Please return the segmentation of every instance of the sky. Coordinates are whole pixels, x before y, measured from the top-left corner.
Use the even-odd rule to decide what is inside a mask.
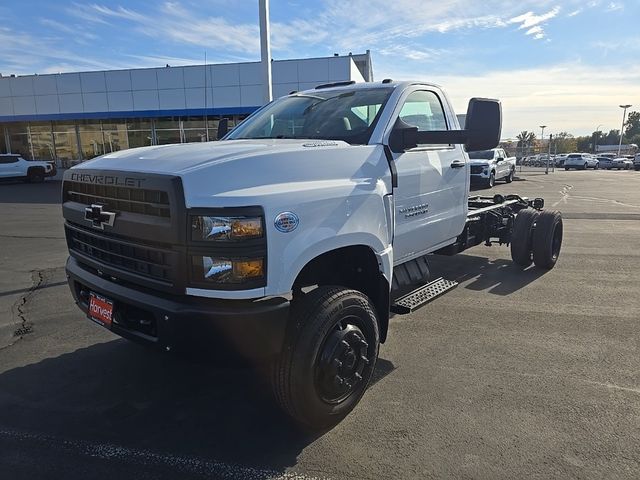
[[[577,135],[620,128],[623,113],[618,104],[634,104],[640,111],[640,0],[521,0],[517,1],[494,0],[270,0],[272,55],[274,59],[304,58],[371,51],[375,79],[422,80],[438,83],[446,89],[457,113],[465,113],[468,99],[475,96],[499,98],[503,104],[503,138],[512,138],[523,129],[540,133],[539,125],[548,125],[544,135],[565,131]],[[59,0],[0,0],[0,73],[5,75],[99,70],[204,63],[205,51],[208,64],[260,60],[257,0],[144,1],[140,0],[91,2]]]

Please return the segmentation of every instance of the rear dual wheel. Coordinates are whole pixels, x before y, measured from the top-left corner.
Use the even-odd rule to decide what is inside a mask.
[[[377,317],[373,306],[367,296],[360,292],[341,287],[321,286],[292,302],[292,315],[283,352],[273,364],[271,375],[273,389],[277,402],[287,414],[304,427],[316,430],[330,428],[342,420],[358,403],[365,391],[374,370],[379,348],[379,333]]]
[[[549,270],[554,267],[559,256],[563,237],[563,222],[560,213],[556,211],[545,211],[541,212],[531,209],[523,209],[516,216],[513,227],[511,245],[511,254],[513,262],[526,268],[533,262],[537,267]]]

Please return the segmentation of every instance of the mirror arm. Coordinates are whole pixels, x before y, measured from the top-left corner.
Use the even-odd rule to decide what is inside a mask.
[[[433,144],[466,144],[469,138],[469,132],[466,130],[447,130],[445,131],[421,131],[417,132],[418,140],[418,144],[426,145]]]

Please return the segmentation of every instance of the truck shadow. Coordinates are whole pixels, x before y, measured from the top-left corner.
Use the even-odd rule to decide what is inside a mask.
[[[472,280],[463,287],[477,291],[486,291],[492,294],[505,296],[513,293],[525,287],[544,275],[547,271],[533,266],[523,269],[509,260],[500,259],[492,260],[487,258],[464,254],[459,254],[452,257],[433,255],[429,257],[433,277],[443,277],[449,280],[454,280],[460,283]]]
[[[61,196],[62,182],[57,180],[51,180],[47,179],[44,183],[34,184],[25,183],[21,181],[5,180],[0,181],[0,203],[44,204],[61,204]]]
[[[0,429],[34,433],[54,439],[71,439],[96,445],[112,445],[122,449],[124,458],[110,459],[145,466],[148,457],[135,453],[129,459],[126,452],[153,452],[149,457],[154,461],[165,456],[211,467],[207,478],[244,478],[246,471],[230,476],[235,465],[249,465],[252,478],[270,478],[295,465],[300,452],[321,435],[301,431],[272,402],[268,380],[254,369],[201,356],[196,360],[144,348],[122,340],[115,340],[82,349],[0,374]],[[373,383],[378,382],[394,369],[392,362],[380,360]],[[173,478],[189,478],[189,470]]]

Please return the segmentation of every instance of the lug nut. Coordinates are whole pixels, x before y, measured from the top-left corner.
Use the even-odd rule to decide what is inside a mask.
[[[343,364],[343,362],[337,359],[334,359],[333,363],[336,368],[341,368]]]
[[[358,373],[355,373],[354,378],[355,376],[356,381],[358,381],[358,382],[362,380],[362,376]]]
[[[369,365],[370,362],[369,361],[367,357],[365,356],[361,356],[361,360],[365,365]]]
[[[334,379],[334,381],[338,386],[342,386],[344,383],[344,379],[342,377],[338,376],[337,375]]]

